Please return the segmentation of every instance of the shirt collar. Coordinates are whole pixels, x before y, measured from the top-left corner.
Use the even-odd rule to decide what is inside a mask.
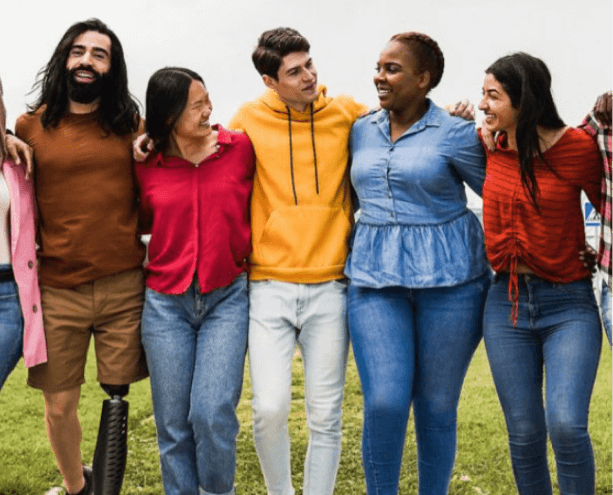
[[[171,167],[183,164],[187,161],[185,159],[175,156],[163,155],[160,151],[152,158],[152,164],[159,166]],[[232,143],[232,133],[219,124],[216,124],[211,127],[218,132],[217,141],[220,146],[218,153],[223,151],[224,147]]]
[[[428,109],[424,115],[405,132],[402,136],[413,134],[421,131],[428,127],[439,127],[441,124],[441,119],[440,115],[441,109],[437,106],[428,98],[427,99]],[[377,125],[388,138],[390,124],[388,111],[382,109],[372,115],[370,122]]]

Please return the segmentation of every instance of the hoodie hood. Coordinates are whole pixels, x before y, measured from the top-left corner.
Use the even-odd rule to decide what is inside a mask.
[[[311,120],[311,104],[306,107],[304,112],[301,112],[290,107],[280,99],[276,91],[269,89],[260,97],[260,101],[274,112],[281,118],[285,120],[291,113],[291,120],[299,122]],[[325,85],[318,85],[318,97],[312,104],[313,114],[315,114],[323,109],[329,104],[332,99],[326,96],[327,92],[327,89]]]

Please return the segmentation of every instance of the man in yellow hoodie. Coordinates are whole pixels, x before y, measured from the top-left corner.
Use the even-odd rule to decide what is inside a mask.
[[[318,86],[316,69],[309,54],[309,42],[290,27],[263,32],[251,57],[268,90],[261,97],[242,106],[230,123],[230,128],[243,130],[252,141],[256,156],[256,170],[251,207],[253,250],[250,260],[250,321],[248,347],[253,399],[254,434],[256,447],[269,495],[291,495],[290,443],[287,427],[291,398],[291,364],[297,343],[304,362],[306,413],[310,435],[304,470],[303,494],[308,495],[332,495],[341,453],[341,411],[348,345],[346,322],[346,285],[343,273],[353,221],[353,212],[348,171],[348,140],[352,124],[367,108],[347,96],[327,97],[325,86]]]

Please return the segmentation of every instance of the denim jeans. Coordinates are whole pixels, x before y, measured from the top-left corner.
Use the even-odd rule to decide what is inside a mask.
[[[309,429],[309,439],[304,468],[303,495],[332,495],[340,459],[342,406],[348,345],[346,318],[346,284],[336,281],[319,284],[299,284],[267,280],[250,282],[249,359],[253,397],[254,439],[269,495],[292,495],[294,491],[291,481],[290,450],[287,422],[291,404],[292,360],[297,344],[303,357],[307,425]]]
[[[508,300],[508,275],[498,276],[488,295],[484,316],[484,339],[492,373],[507,425],[511,460],[518,490],[521,495],[552,495],[552,488],[547,462],[547,434],[550,438],[556,459],[560,495],[589,495],[594,493],[594,459],[588,430],[588,409],[598,366],[602,336],[598,310],[590,281],[586,280],[565,284],[556,284],[528,275],[519,275],[519,318],[515,328],[510,318],[513,303]],[[543,405],[543,388],[545,384],[545,401]]]
[[[612,314],[611,291],[607,283],[603,279],[602,283],[601,296],[601,304],[600,306],[601,310],[602,322],[611,348],[612,345]]]
[[[17,292],[17,287],[14,281],[0,282],[0,391],[8,376],[17,364],[22,354],[23,342],[23,320],[19,298]],[[5,269],[11,266],[6,265]],[[4,267],[0,264],[0,269]]]
[[[150,372],[153,404],[160,454],[163,486],[166,495],[221,494],[233,494],[236,463],[236,439],[239,429],[239,424],[235,411],[241,392],[248,331],[248,300],[247,281],[244,274],[236,278],[232,284],[205,294],[201,294],[196,279],[185,293],[178,295],[164,295],[147,288],[142,320],[142,339]]]
[[[443,495],[447,493],[455,458],[457,410],[462,384],[471,359],[482,335],[482,312],[491,277],[489,271],[476,279],[453,287],[419,288],[390,287],[378,289],[364,288],[350,284],[348,291],[348,316],[351,339],[364,397],[364,423],[362,439],[362,454],[368,495],[397,495],[404,442],[411,403],[414,408],[418,455],[419,495]]]

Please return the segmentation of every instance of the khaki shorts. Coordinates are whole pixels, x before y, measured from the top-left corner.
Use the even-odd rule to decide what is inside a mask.
[[[68,289],[61,289],[43,286],[41,292],[44,327],[47,346],[48,362],[29,369],[28,385],[49,392],[59,392],[77,387],[84,383],[84,372],[90,338],[93,333],[97,363],[97,378],[99,382],[114,385],[122,385],[132,383],[148,376],[145,358],[140,338],[140,326],[144,295],[144,279],[142,269],[138,268]]]

